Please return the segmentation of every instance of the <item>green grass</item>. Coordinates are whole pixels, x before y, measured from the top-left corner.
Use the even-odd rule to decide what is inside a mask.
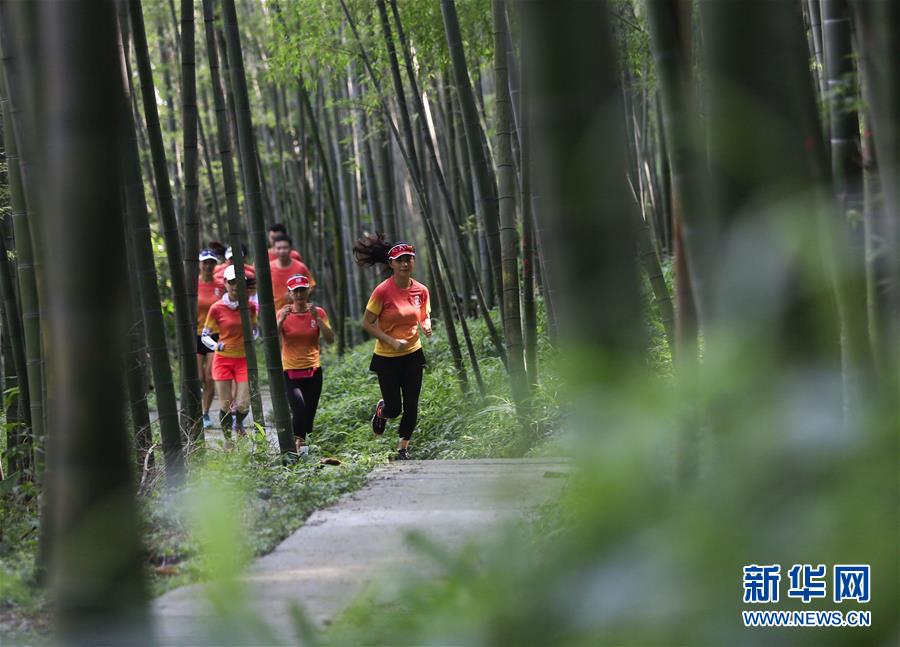
[[[313,460],[285,466],[261,438],[240,440],[234,450],[226,452],[211,445],[189,457],[188,483],[175,494],[156,484],[138,498],[151,594],[158,595],[174,587],[216,576],[215,564],[205,557],[212,551],[202,521],[207,506],[235,522],[244,560],[267,553],[304,522],[309,515],[364,484],[368,472],[389,460],[396,450],[396,421],[390,423],[383,438],[374,438],[369,421],[375,403],[380,396],[376,376],[368,370],[373,342],[364,342],[338,358],[332,348],[323,353],[324,388],[313,432],[309,439]],[[525,451],[539,452],[552,437],[560,416],[558,403],[559,381],[554,366],[554,351],[548,346],[543,315],[539,320],[541,384],[528,404],[532,423],[524,433],[515,414],[502,363],[496,355],[482,320],[469,323],[487,393],[482,398],[468,364],[470,392],[462,392],[443,327],[437,323],[434,336],[424,343],[428,364],[423,383],[418,424],[411,443],[414,458],[445,459],[521,456]],[[47,602],[34,577],[38,535],[36,501],[23,489],[9,506],[4,503],[0,528],[0,616],[27,621],[47,616]],[[339,458],[340,466],[320,466],[318,459],[325,456]],[[219,496],[205,504],[204,493],[212,491]]]

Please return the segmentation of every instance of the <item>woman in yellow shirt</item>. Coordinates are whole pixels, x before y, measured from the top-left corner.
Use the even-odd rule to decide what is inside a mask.
[[[371,420],[373,431],[377,436],[383,434],[387,420],[400,416],[398,460],[410,459],[408,445],[416,423],[424,367],[426,363],[419,334],[419,327],[427,338],[432,335],[429,294],[425,286],[411,277],[415,264],[415,247],[408,243],[390,243],[380,235],[363,237],[353,246],[358,265],[371,266],[380,263],[388,266],[392,272],[391,276],[376,287],[368,302],[362,323],[363,330],[377,339],[369,369],[377,374],[382,397],[377,404]]]
[[[305,456],[308,452],[306,440],[312,429],[322,388],[323,379],[320,358],[320,338],[331,344],[334,340],[334,333],[330,326],[328,316],[324,309],[308,302],[311,281],[305,274],[295,274],[286,281],[289,301],[278,313],[277,323],[282,342],[282,364],[289,403],[292,411],[292,425],[298,455]]]

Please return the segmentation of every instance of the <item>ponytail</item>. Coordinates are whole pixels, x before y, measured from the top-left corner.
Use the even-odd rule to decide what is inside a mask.
[[[389,266],[388,254],[389,250],[393,247],[394,243],[386,240],[383,233],[373,234],[366,233],[360,238],[356,242],[353,247],[353,253],[357,264],[361,267],[371,267],[377,264],[382,264],[387,267]]]

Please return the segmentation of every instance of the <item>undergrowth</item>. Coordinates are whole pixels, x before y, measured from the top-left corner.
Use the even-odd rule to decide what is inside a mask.
[[[197,500],[210,484],[229,492],[231,514],[237,517],[247,558],[263,555],[301,525],[309,515],[364,484],[368,472],[391,459],[396,450],[396,421],[390,423],[383,438],[374,438],[369,421],[379,392],[376,376],[368,370],[373,342],[366,342],[348,350],[340,359],[331,347],[323,353],[324,388],[310,443],[311,459],[284,466],[262,436],[239,440],[232,451],[223,451],[215,441],[189,456],[187,483],[175,492],[166,490],[160,481],[138,496],[151,594],[157,595],[177,586],[209,578],[212,573],[203,558],[205,547],[196,527]],[[466,358],[468,388],[464,390],[455,367],[443,326],[437,321],[433,338],[424,341],[427,364],[423,384],[418,423],[411,445],[414,459],[448,459],[513,457],[545,447],[559,421],[559,381],[554,365],[555,356],[547,341],[545,316],[539,307],[539,354],[540,382],[527,406],[529,423],[524,433],[510,395],[504,367],[494,348],[483,320],[469,322],[485,389],[483,397]],[[0,623],[6,615],[13,619],[4,631],[16,630],[20,622],[44,632],[46,611],[47,599],[35,582],[35,559],[38,549],[39,521],[34,493],[23,491],[3,504],[0,540]],[[322,457],[338,458],[340,465],[321,465]],[[494,324],[501,325],[495,311]]]

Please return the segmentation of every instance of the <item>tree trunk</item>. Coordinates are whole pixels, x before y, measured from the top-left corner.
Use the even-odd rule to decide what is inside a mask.
[[[145,116],[161,210],[159,215],[171,276],[182,384],[182,400],[180,404],[182,415],[182,428],[192,438],[197,437],[193,427],[200,425],[200,383],[196,360],[196,334],[191,322],[196,317],[189,312],[185,278],[181,270],[183,263],[182,249],[173,200],[160,124],[141,4],[141,0],[129,0],[129,5],[138,71],[141,85]]]
[[[255,348],[252,338],[252,330],[244,271],[244,256],[242,251],[241,224],[237,190],[237,183],[234,172],[228,114],[221,80],[214,20],[213,0],[203,0],[204,23],[217,126],[217,138],[225,192],[229,243],[232,248],[232,260],[235,267],[245,355],[247,359],[250,388],[251,408],[254,421],[264,426],[263,406],[259,387],[258,371]]]
[[[872,118],[867,130],[871,133],[883,197],[883,215],[874,219],[873,235],[881,239],[880,248],[871,260],[881,277],[876,295],[877,327],[881,344],[877,357],[882,384],[897,384],[900,365],[900,62],[900,7],[895,3],[872,0],[857,0],[853,3],[860,46],[858,52],[863,79],[864,97]],[[891,396],[897,397],[895,388]]]
[[[522,333],[518,263],[519,242],[516,227],[515,170],[512,157],[511,135],[514,130],[507,72],[505,10],[503,0],[492,0],[494,34],[495,80],[497,120],[496,150],[502,262],[502,273],[503,297],[501,301],[508,371],[513,394],[520,417],[524,420],[528,388],[523,352],[524,348]]]
[[[859,405],[858,399],[866,389],[874,361],[868,332],[865,272],[865,243],[862,219],[863,204],[862,163],[857,109],[845,106],[849,97],[857,97],[857,83],[848,80],[855,72],[851,39],[850,10],[847,0],[822,0],[824,25],[825,73],[827,78],[831,152],[831,176],[837,203],[835,253],[831,258],[837,265],[837,301],[842,330],[841,338],[847,403],[854,411]]]
[[[607,2],[536,1],[522,4],[523,21],[528,31],[525,86],[533,88],[534,108],[530,121],[534,132],[534,179],[541,201],[536,213],[555,234],[548,242],[547,255],[559,260],[546,278],[567,289],[556,291],[560,322],[587,397],[595,397],[597,383],[609,385],[642,364],[646,346],[634,253],[636,248],[634,204],[628,190],[625,172],[624,118],[608,29]]]
[[[128,329],[127,350],[125,358],[125,377],[134,444],[136,467],[139,475],[146,461],[149,468],[155,465],[154,457],[151,451],[153,443],[149,407],[147,399],[146,367],[147,347],[142,309],[139,295],[130,289],[129,294],[130,316],[130,325]],[[134,284],[138,284],[141,279],[135,268],[134,242],[131,237],[127,213],[129,206],[127,197],[123,206],[125,213],[125,239],[129,276]],[[135,163],[129,159],[122,164],[123,174],[123,193],[130,191],[125,177],[127,165]],[[131,123],[132,131],[128,137],[134,138],[133,125],[129,112],[128,119],[123,119],[124,123]],[[131,151],[124,151],[126,137],[120,140],[119,144],[125,154]]]
[[[52,481],[50,505],[54,518],[52,588],[59,641],[72,644],[153,641],[146,611],[145,565],[138,535],[138,516],[133,494],[134,481],[124,417],[123,364],[128,285],[120,202],[118,128],[122,111],[120,73],[117,69],[115,10],[112,2],[40,4],[42,59],[46,64],[41,95],[48,101],[41,126],[45,140],[52,143],[52,155],[41,163],[45,245],[48,275],[53,277],[54,297],[50,300],[48,372],[55,383],[49,418],[53,446],[49,454]]]
[[[215,237],[219,238],[224,235],[226,228],[223,220],[219,203],[218,191],[213,172],[210,151],[211,146],[210,141],[206,136],[207,129],[204,125],[204,120],[203,115],[208,112],[208,108],[205,94],[201,95],[203,103],[203,110],[198,112],[198,129],[203,153],[204,167],[209,188],[212,205],[212,209],[216,226]],[[212,230],[207,222],[207,231]]]
[[[701,300],[701,318],[708,357],[727,344],[728,351],[771,369],[744,377],[764,381],[766,389],[778,389],[770,371],[791,370],[821,370],[839,358],[839,331],[835,329],[834,304],[825,266],[815,262],[833,251],[826,248],[818,229],[834,226],[818,217],[827,199],[822,191],[827,181],[827,159],[808,63],[800,8],[790,3],[724,3],[702,0],[701,7],[709,86],[709,147],[711,175],[707,193],[712,199],[716,244],[698,252],[712,251],[714,267],[703,279],[720,281],[752,263],[772,271],[749,274],[739,290],[717,290],[712,310]],[[780,295],[764,317],[758,310],[759,298]],[[737,164],[743,171],[738,175],[725,171]],[[690,261],[695,253],[686,234]],[[755,37],[758,33],[768,34],[764,43]],[[823,401],[832,402],[831,396],[822,393]],[[790,213],[782,210],[789,199]],[[769,390],[770,398],[780,395]]]
[[[182,81],[181,95],[183,111],[184,193],[184,211],[182,219],[184,246],[184,263],[183,267],[189,320],[192,330],[196,330],[197,304],[197,278],[199,274],[200,226],[198,210],[199,180],[198,123],[196,80],[194,4],[192,0],[181,0],[181,59]],[[201,417],[200,384],[199,375],[196,390],[196,406],[184,407],[188,422],[196,421]],[[203,426],[194,422],[190,427],[192,441],[203,441]],[[186,380],[182,380],[182,402],[189,402],[193,405],[194,390],[189,391]]]
[[[523,92],[520,96],[521,106],[519,110],[520,118],[519,124],[521,136],[521,197],[520,201],[522,216],[521,220],[523,261],[522,266],[522,290],[523,300],[522,305],[525,365],[528,383],[532,391],[537,387],[539,380],[537,314],[535,299],[535,281],[534,273],[536,262],[531,187],[531,135],[527,126],[528,112],[530,108],[522,98],[528,96]]]
[[[32,387],[29,393],[32,407],[35,477],[39,483],[42,479],[47,441],[43,431],[47,429],[48,394],[45,357],[49,334],[46,320],[49,296],[44,286],[44,264],[42,222],[39,208],[42,191],[39,187],[35,170],[38,153],[45,149],[43,133],[37,124],[45,103],[40,97],[36,76],[27,66],[29,62],[38,61],[38,5],[34,3],[16,3],[0,2],[0,24],[3,30],[4,53],[3,61],[6,78],[6,90],[12,117],[12,124],[19,160],[19,180],[24,198],[25,230],[29,236],[32,268],[36,289],[35,325],[39,331],[39,354],[34,362],[40,373],[40,396],[42,419],[39,430],[33,411],[39,394]],[[29,333],[26,323],[26,341]]]
[[[411,84],[417,113],[422,129],[423,138],[435,171],[434,176],[437,180],[444,203],[456,234],[457,248],[473,286],[492,342],[501,358],[506,362],[506,355],[499,335],[490,317],[485,297],[482,291],[472,262],[468,255],[462,228],[454,207],[444,176],[438,162],[434,142],[429,133],[425,132],[424,125],[427,120],[427,114],[419,91],[414,68],[396,6],[396,1],[391,3],[406,64],[407,74]],[[399,67],[396,63],[396,53],[394,48],[383,0],[378,0],[377,4],[381,13],[389,53],[394,70],[392,74],[398,99],[402,105],[401,114],[409,118],[402,92],[402,81],[399,75]],[[447,271],[452,271],[444,258]],[[424,175],[419,175],[419,184]],[[457,298],[455,305],[459,306]]]
[[[38,471],[43,463],[42,453],[44,446],[44,415],[42,357],[42,335],[39,311],[39,300],[36,269],[33,253],[29,215],[19,162],[18,146],[13,118],[14,107],[8,93],[7,85],[4,77],[2,85],[4,93],[2,97],[6,154],[10,196],[11,218],[15,233],[17,265],[17,274],[25,357],[25,373],[28,377],[19,384],[29,408],[28,416],[33,440],[33,449],[40,450],[33,457],[35,467]]]
[[[676,3],[652,0],[647,4],[647,14],[660,88],[663,128],[671,171],[676,305],[675,342],[672,348],[674,361],[694,363],[697,358],[697,306],[710,301],[707,280],[711,279],[712,271],[705,266],[713,252],[701,186],[701,178],[706,164],[698,144],[701,138],[700,129],[696,119],[691,43],[692,39],[691,6],[685,2]]]
[[[825,77],[825,60],[823,54],[823,32],[821,20],[821,0],[806,0],[813,43],[814,76],[818,93],[819,100],[825,101],[828,95],[827,87]]]
[[[167,346],[166,329],[161,308],[161,302],[145,194],[139,159],[140,154],[131,109],[131,72],[126,46],[127,18],[124,12],[120,15],[122,48],[120,58],[123,78],[121,92],[121,164],[126,216],[134,261],[136,280],[145,329],[147,349],[156,396],[159,425],[168,481],[173,487],[182,481],[184,474],[184,458],[182,452],[182,440],[178,417],[178,408]]]
[[[430,267],[437,291],[439,309],[443,311],[452,355],[461,389],[465,395],[469,390],[468,378],[450,309],[450,299],[445,281],[449,282],[449,275],[440,271],[439,260],[443,261],[445,268],[449,269],[449,265],[438,247],[440,242],[435,234],[430,206],[424,187],[421,181],[423,168],[416,157],[412,127],[399,70],[399,66],[391,34],[385,6],[383,0],[377,0],[377,4],[384,37],[388,52],[396,97],[401,117],[405,143],[404,157],[422,209],[422,216],[425,226]],[[368,58],[345,3],[341,0],[344,11],[353,32],[376,91],[381,94],[377,79],[374,75]],[[395,127],[391,124],[393,134],[402,150],[402,143]]]
[[[502,299],[502,279],[498,205],[495,182],[483,143],[484,136],[479,123],[478,111],[469,77],[454,0],[441,0],[441,7],[448,47],[455,76],[457,95],[462,111],[465,131],[484,214],[492,276],[498,300]]]
[[[9,475],[18,474],[20,478],[24,477],[23,471],[32,467],[32,454],[33,448],[28,431],[30,427],[29,412],[30,401],[25,348],[22,325],[17,302],[12,271],[5,240],[0,236],[0,294],[3,304],[3,358],[5,383],[3,392],[7,393],[15,387],[19,392],[6,407],[7,453],[9,457]],[[10,130],[5,130],[6,139],[10,139],[12,134]]]
[[[28,461],[30,449],[22,447],[23,442],[27,428],[24,423],[23,413],[27,412],[20,397],[15,397],[6,400],[3,409],[5,416],[5,430],[6,442],[4,451],[0,455],[0,481],[10,478],[23,479],[28,477],[25,473],[29,466]],[[14,352],[11,346],[4,303],[4,314],[2,336],[0,343],[4,359],[3,366],[3,391],[8,393],[10,389],[18,389],[20,383],[24,384],[25,380],[19,380],[14,363],[11,359]],[[7,466],[4,472],[3,461],[5,456]]]
[[[294,450],[294,440],[290,425],[291,415],[285,390],[277,387],[283,380],[280,349],[274,309],[271,277],[268,262],[266,229],[263,218],[259,179],[254,154],[256,147],[253,135],[253,129],[234,0],[224,0],[223,6],[226,40],[228,48],[238,127],[240,153],[243,158],[248,190],[245,195],[249,228],[249,236],[257,260],[257,285],[260,309],[261,336],[265,353],[276,428],[278,433],[280,449],[283,455]]]
[[[298,77],[299,93],[302,106],[306,112],[318,154],[326,188],[326,194],[328,198],[328,204],[332,211],[333,241],[333,252],[336,263],[343,267],[345,250],[341,243],[341,234],[339,216],[340,208],[334,188],[334,183],[328,164],[328,159],[322,139],[316,116],[302,77]],[[346,329],[345,290],[345,276],[343,272],[336,272],[334,278],[334,300],[338,304],[337,315],[337,329],[340,333],[337,339],[337,350],[339,355],[343,355],[346,349],[346,337],[344,333]],[[324,231],[320,230],[321,239],[324,245],[325,238]],[[326,258],[322,250],[318,255],[320,259]]]

